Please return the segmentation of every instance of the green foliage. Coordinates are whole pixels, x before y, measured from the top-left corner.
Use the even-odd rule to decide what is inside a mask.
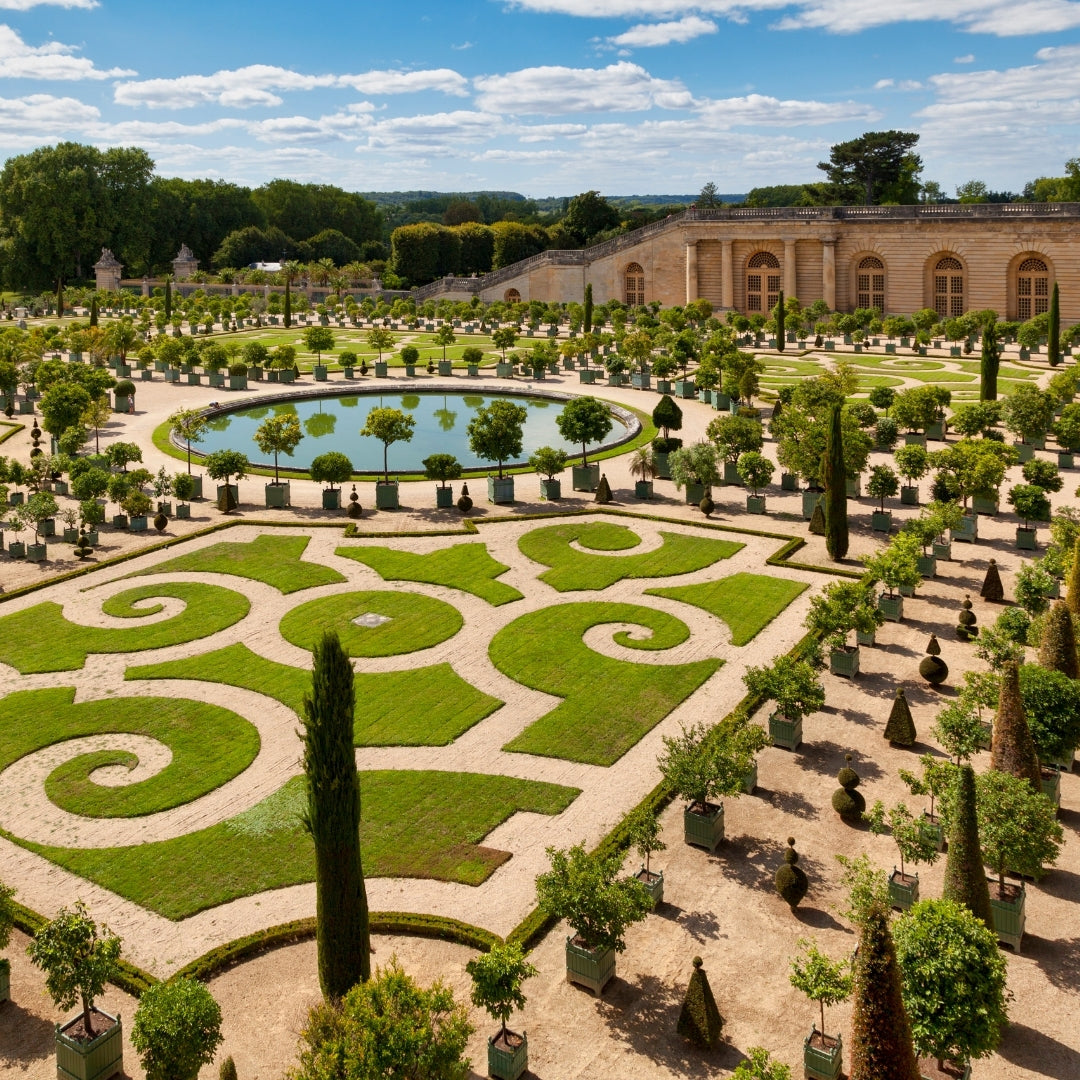
[[[1013,506],[1017,514],[1024,522],[1025,528],[1029,527],[1031,521],[1044,521],[1049,519],[1050,513],[1050,503],[1043,488],[1032,484],[1020,484],[1014,486],[1008,493],[1008,503]]]
[[[777,712],[787,720],[793,721],[817,711],[823,707],[825,702],[825,692],[815,667],[807,660],[785,654],[775,658],[770,666],[750,667],[743,676],[743,681],[750,695],[775,702]]]
[[[1050,606],[1043,623],[1039,651],[1039,662],[1043,667],[1063,674],[1071,679],[1080,678],[1080,668],[1072,616],[1065,601],[1059,600]]]
[[[866,803],[864,797],[857,789],[861,781],[857,772],[851,767],[852,755],[847,753],[845,766],[840,769],[837,775],[837,780],[840,786],[833,794],[831,800],[832,807],[842,819],[850,824],[860,824],[863,820]]]
[[[230,1054],[222,1061],[219,1072],[219,1080],[237,1080],[237,1070],[233,1059]]]
[[[827,431],[822,476],[825,488],[824,505],[826,548],[831,560],[838,561],[846,556],[849,544],[848,529],[845,462],[840,406],[834,405],[831,411]]]
[[[869,496],[879,501],[879,509],[884,511],[884,502],[886,498],[894,497],[899,489],[899,485],[896,472],[887,465],[878,465],[871,468],[867,489]]]
[[[700,956],[693,959],[693,968],[677,1023],[677,1032],[700,1049],[713,1049],[719,1044],[723,1023]]]
[[[388,471],[388,447],[398,441],[411,441],[415,425],[415,418],[399,409],[387,407],[376,407],[370,410],[360,433],[363,436],[373,437],[382,442],[384,447],[384,481],[389,482]]]
[[[712,443],[702,441],[670,451],[669,458],[669,472],[678,490],[689,484],[699,484],[708,489],[719,482],[718,454]]]
[[[351,461],[346,455],[338,451],[330,451],[319,455],[312,459],[309,469],[309,473],[313,481],[329,484],[331,488],[348,481],[352,474],[353,468]]]
[[[587,464],[587,444],[602,442],[612,430],[613,422],[609,408],[606,404],[592,396],[576,397],[566,404],[556,419],[557,426],[561,436],[568,442],[582,444],[582,465]]]
[[[721,458],[727,462],[738,462],[742,454],[760,451],[763,444],[762,425],[756,421],[746,417],[721,415],[713,418],[709,423],[706,430],[707,437],[715,446]]]
[[[757,753],[771,742],[762,727],[741,716],[736,721],[713,729],[700,724],[682,728],[679,736],[664,736],[663,741],[665,750],[657,763],[667,782],[676,794],[703,810],[714,798],[722,796],[737,797],[742,793],[746,777],[753,767]]]
[[[767,1050],[762,1047],[750,1047],[746,1052],[747,1058],[739,1063],[733,1075],[733,1080],[791,1080],[791,1069],[786,1065],[779,1062],[773,1062]]]
[[[974,771],[968,763],[960,767],[955,788],[952,794],[948,825],[948,847],[943,888],[943,898],[964,906],[988,928],[993,930],[993,919],[979,841],[976,798],[976,783]]]
[[[1021,666],[1019,673],[1020,693],[1030,732],[1039,760],[1047,762],[1067,760],[1072,751],[1080,744],[1080,682],[1061,671],[1026,663]]]
[[[550,480],[557,474],[565,470],[567,459],[566,451],[546,446],[535,451],[529,460],[529,464],[537,474],[545,477]]]
[[[932,733],[958,765],[971,759],[981,749],[984,731],[977,706],[972,694],[965,688],[956,699],[945,705],[937,715]]]
[[[651,854],[664,850],[668,847],[661,838],[661,825],[656,812],[646,804],[640,804],[625,818],[625,835],[627,840],[635,849],[644,862],[646,871],[650,872],[650,862]]]
[[[840,884],[847,892],[849,906],[839,912],[858,928],[863,927],[875,905],[888,909],[891,904],[886,873],[872,864],[868,856],[864,853],[856,857],[850,857],[838,854],[834,857],[843,868]]]
[[[526,960],[521,943],[497,943],[488,951],[469,961],[465,968],[473,981],[471,999],[473,1004],[486,1010],[502,1026],[502,1034],[505,1039],[507,1021],[513,1012],[524,1008],[526,1000],[522,987],[525,980],[537,974],[537,969]]]
[[[683,417],[682,410],[670,396],[665,393],[654,408],[651,417],[653,426],[662,431],[665,440],[670,436],[670,432],[681,430]]]
[[[627,927],[644,919],[652,909],[652,901],[644,887],[636,878],[619,878],[622,858],[618,852],[602,856],[588,854],[581,843],[567,850],[546,849],[552,868],[536,878],[537,903],[554,918],[566,920],[585,949],[621,951],[625,949],[624,935]]]
[[[294,450],[303,437],[298,417],[292,413],[271,416],[264,420],[255,431],[254,440],[262,453],[274,455],[274,483],[279,483],[278,460],[280,452],[292,457]]]
[[[824,1010],[827,1005],[831,1007],[846,1001],[852,992],[853,984],[848,960],[833,961],[818,949],[816,942],[800,938],[798,943],[802,953],[791,960],[789,982],[795,989],[800,991],[811,1001],[819,1004],[821,1011],[821,1034],[826,1035]]]
[[[939,851],[936,840],[920,821],[913,816],[904,803],[899,803],[887,812],[887,826],[897,846],[901,862],[900,871],[902,876],[906,875],[905,862],[916,864],[932,864],[938,859]],[[882,803],[878,800],[866,815],[870,831],[877,835],[883,834],[886,828],[886,812]]]
[[[523,426],[527,418],[527,409],[508,400],[496,399],[488,405],[479,407],[467,426],[470,449],[479,457],[485,460],[497,462],[499,478],[503,476],[503,462],[519,457],[522,452]]]
[[[820,636],[828,647],[840,649],[846,644],[848,635],[855,630],[870,634],[884,623],[884,617],[877,607],[872,587],[860,582],[842,582],[831,582],[819,593],[813,596],[804,624],[808,631]]]
[[[1056,862],[1063,835],[1053,804],[1040,790],[1037,794],[1027,780],[993,768],[975,779],[979,839],[983,862],[998,874],[999,887],[1004,886],[1004,876],[1007,871],[1037,878],[1042,876],[1045,867]]]
[[[898,919],[893,930],[898,964],[901,972],[904,1005],[910,1021],[915,1046],[919,1055],[965,1063],[971,1059],[990,1056],[998,1046],[1008,1022],[1006,988],[1007,964],[997,945],[996,934],[965,907],[948,899],[919,901]]]
[[[15,909],[14,898],[16,891],[13,887],[7,886],[0,882],[0,949],[7,948],[15,920]]]
[[[788,837],[788,846],[784,853],[784,861],[774,874],[774,886],[779,896],[787,903],[793,911],[805,896],[809,887],[809,880],[804,871],[797,865],[799,858],[794,846],[795,842],[793,837]]]
[[[454,455],[446,453],[436,453],[422,460],[425,471],[425,478],[437,480],[445,487],[446,481],[460,478],[463,470],[461,464]]]
[[[200,982],[186,977],[153,984],[143,993],[134,1017],[131,1033],[132,1044],[138,1053],[148,1080],[196,1080],[200,1068],[213,1060],[217,1046],[223,1041],[220,1029],[222,1020],[220,1007],[208,989]]]
[[[372,979],[351,988],[339,1005],[325,1003],[314,1006],[300,1035],[299,1066],[289,1071],[289,1080],[381,1080],[392,1075],[420,1080],[467,1080],[470,1073],[468,1060],[463,1057],[472,1030],[465,1009],[454,1000],[453,991],[437,980],[429,989],[419,985],[404,972],[394,956],[386,967],[378,969]]]
[[[891,743],[902,746],[912,746],[916,742],[917,735],[914,723],[903,687],[898,687],[883,734],[885,739]]]
[[[921,544],[918,537],[909,532],[901,532],[895,536],[887,546],[870,556],[863,556],[863,563],[872,579],[883,584],[888,588],[890,596],[894,595],[895,590],[902,587],[915,588],[923,581],[918,569],[918,560]]]
[[[225,481],[227,485],[233,476],[238,481],[246,476],[249,463],[246,457],[242,452],[233,450],[219,450],[207,455],[204,462],[207,473],[211,479]]]
[[[775,471],[775,467],[771,460],[755,450],[750,450],[741,455],[737,464],[737,470],[740,478],[750,490],[752,495],[757,497],[760,490],[768,485],[771,481]]]
[[[1028,781],[1035,792],[1041,792],[1041,777],[1039,763],[1031,733],[1026,717],[1019,681],[1019,664],[1013,660],[1007,660],[1000,668],[1000,693],[997,714],[994,722],[991,755],[992,768]]]

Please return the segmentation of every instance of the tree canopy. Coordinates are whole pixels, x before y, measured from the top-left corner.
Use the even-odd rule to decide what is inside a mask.
[[[828,162],[820,162],[818,166],[827,175],[833,197],[840,203],[874,205],[886,202],[914,203],[918,194],[917,179],[922,169],[922,160],[913,151],[919,140],[918,133],[890,130],[877,132],[867,132],[857,138],[832,145]]]

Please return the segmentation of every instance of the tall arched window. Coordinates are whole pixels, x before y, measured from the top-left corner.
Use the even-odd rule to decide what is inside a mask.
[[[518,303],[522,300],[520,293],[517,289],[511,288],[504,293],[504,302],[511,304]]]
[[[859,261],[857,271],[856,307],[861,308],[876,308],[880,311],[885,312],[885,285],[886,279],[884,262],[876,256],[866,256]]]
[[[954,318],[964,314],[964,272],[962,263],[954,257],[948,256],[940,259],[935,266],[934,275],[934,308],[942,318]]]
[[[778,303],[781,278],[779,273],[780,267],[779,259],[770,252],[760,251],[751,256],[747,264],[746,290],[747,294],[747,311],[767,313]],[[768,273],[772,270],[778,271],[774,273]]]
[[[1022,261],[1017,270],[1017,319],[1026,320],[1048,311],[1050,290],[1048,265],[1041,258],[1029,257]]]
[[[643,268],[638,263],[630,263],[624,272],[625,286],[625,305],[633,307],[645,305],[645,280]]]

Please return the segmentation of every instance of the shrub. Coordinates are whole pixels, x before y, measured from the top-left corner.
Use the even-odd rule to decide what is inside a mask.
[[[723,1023],[700,956],[694,956],[693,969],[684,998],[677,1024],[677,1032],[695,1045],[703,1049],[714,1049],[719,1042]]]
[[[1044,866],[1056,863],[1059,848],[1063,840],[1063,831],[1056,819],[1056,810],[1048,797],[1034,791],[1028,781],[993,768],[975,778],[979,841],[983,863],[997,873],[999,895],[1004,886],[1005,871],[1037,878],[1044,874]]]
[[[979,843],[976,803],[975,773],[969,764],[960,767],[950,809],[948,828],[948,846],[942,898],[964,905],[989,928],[994,929],[988,889]]]
[[[991,764],[993,769],[1027,780],[1035,792],[1041,793],[1041,773],[1033,739],[1029,728],[1021,695],[1019,677],[1019,664],[1012,659],[1002,664],[998,707],[993,729],[991,752]]]
[[[229,1055],[222,1061],[219,1072],[219,1080],[237,1080],[237,1072],[235,1064],[231,1055]]]
[[[902,687],[898,687],[896,693],[884,731],[884,738],[891,743],[902,746],[911,746],[915,743],[917,735],[911,712]]]
[[[1046,668],[1060,672],[1072,679],[1080,678],[1080,669],[1072,617],[1065,600],[1059,600],[1050,607],[1043,625],[1039,651],[1039,662]]]
[[[841,787],[832,794],[832,807],[844,821],[850,824],[856,824],[860,822],[866,807],[865,799],[857,789],[861,778],[851,766],[852,755],[848,754],[845,758],[846,764],[839,771],[836,777]]]
[[[980,596],[988,601],[999,602],[1004,599],[1004,591],[996,561],[991,557],[980,592]]]
[[[937,641],[935,634],[931,634],[926,650],[928,655],[921,661],[919,667],[920,675],[933,686],[937,686],[944,682],[948,675],[948,666],[940,657],[940,646]]]
[[[131,1034],[132,1044],[139,1054],[148,1080],[195,1080],[201,1067],[213,1060],[217,1046],[221,1043],[221,1009],[211,993],[202,983],[188,977],[154,984],[144,991],[135,1014]]]
[[[806,873],[798,866],[799,856],[794,847],[795,841],[793,837],[788,837],[788,846],[783,855],[783,862],[774,874],[774,885],[777,892],[793,911],[805,896],[810,885]]]
[[[1064,673],[1035,664],[1023,664],[1018,672],[1021,698],[1028,725],[1038,758],[1044,762],[1065,760],[1080,743],[1080,683]]]

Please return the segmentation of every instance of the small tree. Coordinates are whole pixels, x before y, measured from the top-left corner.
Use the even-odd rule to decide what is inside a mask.
[[[983,863],[997,874],[998,896],[1003,894],[1006,871],[1038,878],[1042,876],[1044,866],[1055,864],[1063,837],[1063,831],[1056,819],[1055,807],[1044,794],[1035,792],[1026,780],[993,768],[975,779],[978,828]]]
[[[883,804],[879,799],[865,816],[871,832],[881,836],[888,828],[897,847],[900,858],[900,873],[902,879],[906,878],[906,863],[918,864],[925,863],[931,865],[938,859],[939,851],[935,837],[911,814],[904,803],[899,803],[888,812],[886,821],[886,812]]]
[[[15,908],[14,897],[17,891],[12,887],[6,886],[0,881],[0,950],[6,949],[10,940],[10,935],[15,923]],[[9,961],[0,959],[0,965],[9,966]]]
[[[626,818],[626,837],[644,861],[644,870],[647,878],[651,880],[650,858],[652,854],[666,849],[666,845],[660,837],[661,829],[658,815],[643,806],[639,806]]]
[[[47,990],[57,1008],[67,1010],[81,1002],[83,1028],[87,1037],[94,1037],[93,1015],[95,999],[103,993],[106,983],[114,976],[121,951],[121,940],[104,925],[100,931],[81,900],[75,902],[73,910],[61,908],[56,917],[40,929],[28,946],[28,954],[33,963],[45,972]]]
[[[1050,502],[1043,488],[1032,484],[1021,484],[1013,487],[1009,492],[1008,501],[1014,508],[1017,514],[1024,522],[1024,528],[1029,530],[1031,521],[1045,521],[1049,519],[1050,511]]]
[[[415,417],[399,409],[378,406],[370,410],[360,434],[364,436],[376,438],[384,444],[384,483],[389,483],[388,468],[388,447],[398,441],[411,441],[415,426]]]
[[[980,398],[985,401],[996,401],[998,393],[997,383],[1001,354],[1001,349],[996,319],[990,318],[984,323],[982,335],[980,371]]]
[[[724,461],[737,464],[744,453],[760,451],[763,443],[762,425],[747,416],[717,416],[709,422],[706,431],[707,437],[715,445],[720,456]]]
[[[529,459],[529,464],[538,475],[545,477],[549,481],[553,479],[555,475],[565,470],[567,459],[567,453],[563,450],[545,446],[540,448],[533,453]]]
[[[172,434],[184,441],[187,453],[187,472],[191,474],[191,446],[202,441],[207,427],[207,419],[200,410],[192,409],[180,409],[169,416],[168,421]]]
[[[582,444],[582,465],[587,465],[587,444],[602,442],[612,430],[613,422],[608,406],[595,398],[586,396],[575,398],[566,404],[556,421],[560,435],[568,442]]]
[[[752,496],[758,497],[760,490],[768,485],[771,481],[775,471],[775,467],[771,460],[755,450],[751,450],[742,454],[739,458],[736,467],[741,480],[750,489]]]
[[[1039,650],[1039,661],[1045,668],[1060,672],[1072,679],[1080,678],[1080,667],[1073,623],[1066,601],[1058,600],[1050,607],[1043,624]]]
[[[1023,664],[1018,672],[1021,698],[1035,750],[1040,761],[1067,761],[1080,743],[1080,683],[1064,673],[1035,664]]]
[[[657,477],[658,471],[652,446],[647,445],[639,447],[632,452],[628,466],[631,476],[643,481],[648,481]]]
[[[849,545],[843,431],[841,420],[841,405],[833,405],[830,412],[826,436],[822,475],[825,488],[824,505],[826,548],[830,558],[836,562],[846,556]]]
[[[682,411],[675,401],[669,395],[665,394],[660,399],[653,411],[651,419],[654,426],[661,431],[666,444],[670,438],[672,432],[681,431],[683,420]]]
[[[368,346],[376,351],[380,362],[385,351],[393,348],[395,341],[393,334],[382,327],[374,327],[366,334],[366,339]]]
[[[471,999],[474,1005],[485,1009],[501,1026],[500,1037],[505,1046],[507,1040],[507,1022],[513,1012],[524,1008],[526,1000],[522,987],[525,980],[537,974],[537,969],[526,960],[521,944],[516,942],[498,942],[487,952],[466,963],[466,970],[473,980]]]
[[[217,1046],[223,1041],[220,1029],[222,1020],[220,1007],[210,992],[201,982],[183,977],[152,985],[144,990],[135,1014],[131,1035],[132,1044],[139,1054],[148,1080],[196,1080],[201,1067],[213,1060]]]
[[[948,817],[948,846],[942,896],[965,906],[989,928],[994,929],[988,888],[980,849],[977,814],[975,773],[968,763],[959,768]]]
[[[789,721],[793,722],[822,708],[825,702],[825,692],[815,667],[808,660],[792,658],[788,653],[775,658],[770,666],[750,667],[742,677],[749,694],[775,703],[777,713]]]
[[[309,470],[312,481],[328,484],[331,488],[349,481],[353,471],[353,466],[349,458],[343,453],[336,451],[331,451],[317,456],[312,460]]]
[[[720,481],[716,448],[710,442],[699,442],[687,447],[681,447],[671,451],[669,458],[669,469],[676,488],[681,490],[684,485],[695,484],[703,486],[707,492]]]
[[[739,1063],[732,1075],[733,1080],[791,1080],[791,1070],[787,1065],[772,1060],[768,1051],[762,1047],[751,1047],[746,1051],[747,1057]]]
[[[865,634],[871,633],[884,623],[884,615],[877,608],[874,602],[872,587],[860,582],[831,582],[819,593],[813,597],[804,624],[808,631],[820,635],[828,647],[838,649],[846,647],[848,635],[855,630]]]
[[[901,532],[894,537],[888,546],[871,556],[864,556],[862,561],[873,580],[880,582],[886,586],[891,597],[897,589],[902,587],[915,588],[921,583],[922,577],[918,569],[918,558],[921,545],[919,538],[909,532]]]
[[[442,360],[446,361],[446,351],[447,347],[454,344],[456,340],[456,336],[452,325],[448,322],[443,322],[435,332],[435,340],[442,348]]]
[[[453,454],[437,453],[422,460],[426,479],[439,481],[441,486],[445,488],[448,481],[457,479],[461,477],[463,469],[461,464]]]
[[[771,741],[763,728],[743,718],[714,729],[698,723],[689,728],[683,727],[680,736],[663,737],[665,750],[658,762],[661,772],[677,794],[707,814],[714,799],[723,796],[737,797],[742,792],[746,777],[753,767],[756,754]]]
[[[853,983],[848,960],[833,961],[818,949],[816,942],[800,938],[798,943],[802,953],[791,960],[789,980],[793,987],[801,992],[812,1002],[819,1004],[821,1025],[820,1030],[822,1036],[827,1037],[825,1022],[825,1006],[831,1007],[846,1001],[851,995]]]
[[[290,456],[304,436],[298,418],[293,412],[269,417],[263,421],[256,430],[254,437],[257,445],[263,454],[272,453],[274,458],[274,485],[279,484],[279,473],[278,464],[280,452]]]
[[[1002,408],[1003,418],[1006,428],[1024,443],[1029,443],[1043,438],[1053,422],[1056,407],[1052,396],[1032,385],[1022,384],[1005,399]]]
[[[937,715],[932,733],[958,765],[968,762],[981,748],[985,732],[977,706],[971,694],[964,689],[956,700],[948,703]]]
[[[208,475],[215,481],[223,480],[225,482],[224,505],[223,509],[230,510],[235,508],[236,502],[231,489],[230,478],[235,476],[237,483],[246,476],[249,463],[246,457],[242,452],[234,450],[220,450],[207,455],[204,462]]]

